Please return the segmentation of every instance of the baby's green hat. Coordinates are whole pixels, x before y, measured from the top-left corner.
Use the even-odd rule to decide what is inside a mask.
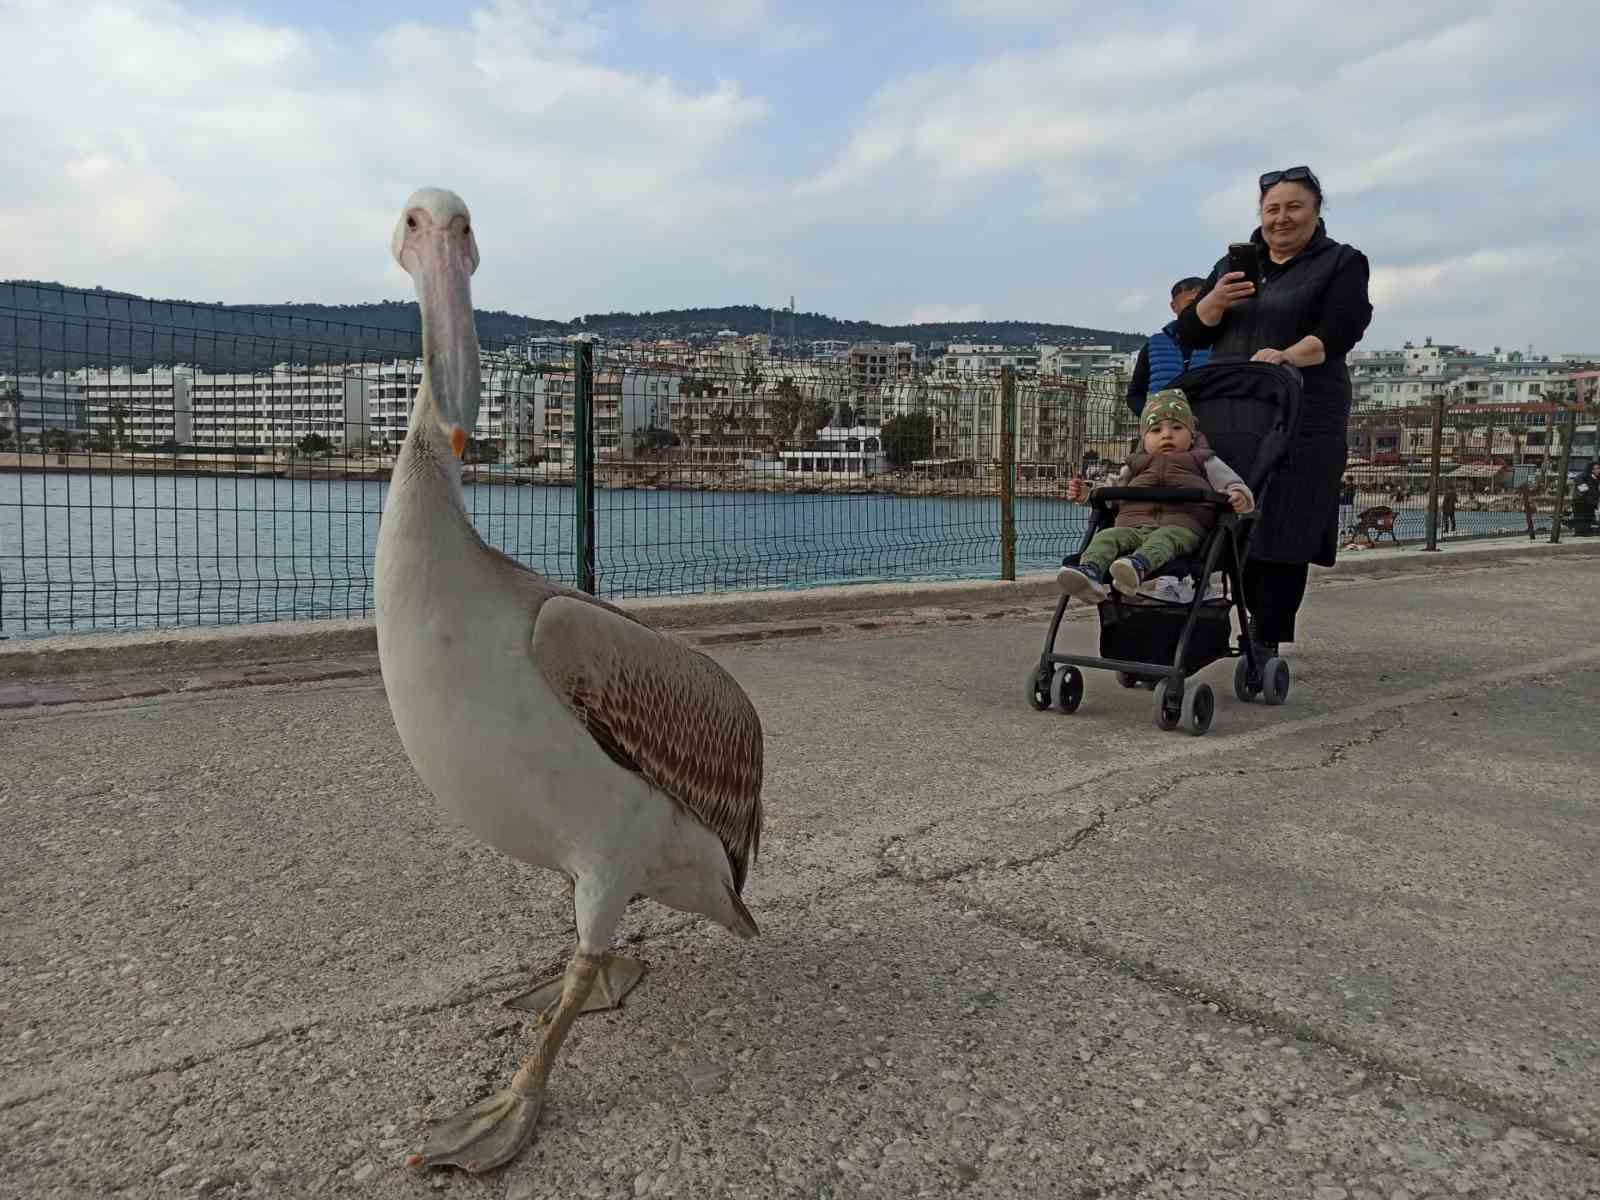
[[[1196,421],[1185,392],[1178,388],[1169,388],[1150,394],[1142,411],[1142,430],[1148,433],[1160,420],[1171,420],[1183,426],[1192,432],[1196,431]]]

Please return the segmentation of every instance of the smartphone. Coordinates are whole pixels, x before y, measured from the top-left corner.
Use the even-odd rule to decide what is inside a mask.
[[[1259,289],[1262,281],[1259,247],[1253,242],[1229,243],[1227,255],[1227,271],[1242,271],[1246,279]]]

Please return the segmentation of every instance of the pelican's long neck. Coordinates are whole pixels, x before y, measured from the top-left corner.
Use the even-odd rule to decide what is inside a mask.
[[[438,506],[446,505],[464,514],[465,509],[461,480],[461,465],[447,445],[439,428],[438,409],[432,397],[429,384],[424,374],[414,401],[407,434],[397,461],[392,483],[396,493],[407,499]]]
[[[467,565],[481,557],[481,545],[465,510],[459,464],[439,428],[437,411],[424,381],[414,402],[407,435],[394,466],[380,524],[375,563],[376,605],[380,628],[399,622],[415,622],[450,609],[449,599],[461,596],[463,581],[471,575]]]

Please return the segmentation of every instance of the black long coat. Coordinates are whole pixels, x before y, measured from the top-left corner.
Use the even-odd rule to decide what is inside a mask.
[[[1261,521],[1252,538],[1251,557],[1271,562],[1334,565],[1338,545],[1340,493],[1348,455],[1348,421],[1352,398],[1352,387],[1343,348],[1317,366],[1303,369],[1303,406],[1299,431],[1262,502]],[[1272,265],[1259,229],[1251,237],[1259,246],[1267,274],[1256,296],[1231,308],[1217,327],[1211,362],[1246,359],[1262,348],[1284,349],[1325,327],[1331,284],[1342,270],[1360,270],[1365,313],[1353,335],[1358,338],[1371,314],[1365,295],[1366,259],[1360,252],[1327,236],[1320,221],[1316,235],[1301,253],[1283,265]],[[1226,257],[1220,260],[1206,283],[1207,292],[1228,269]]]

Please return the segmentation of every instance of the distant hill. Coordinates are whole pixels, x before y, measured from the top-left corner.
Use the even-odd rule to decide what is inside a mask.
[[[824,339],[854,341],[875,340],[910,341],[924,349],[929,343],[974,342],[1021,346],[1043,342],[1049,344],[1109,344],[1120,350],[1137,350],[1143,343],[1144,335],[1041,322],[1013,321],[978,321],[891,325],[841,319],[814,312],[796,312],[792,317],[793,335],[800,343]],[[791,317],[787,310],[775,310],[758,304],[639,313],[619,312],[587,315],[570,324],[565,331],[588,330],[613,338],[671,338],[709,337],[724,329],[743,334],[771,332],[780,343],[790,338]]]
[[[39,281],[0,281],[0,371],[35,371],[124,364],[138,371],[156,363],[186,362],[211,370],[261,371],[280,363],[339,363],[415,356],[421,340],[416,302],[392,301],[353,305],[226,305],[150,298],[100,288],[76,289]],[[742,334],[775,332],[780,353],[791,332],[791,314],[755,305],[658,311],[590,314],[568,321],[526,317],[502,311],[475,311],[476,328],[483,344],[495,347],[527,338],[587,332],[618,340],[667,338],[702,342],[727,329]],[[793,336],[804,344],[818,339],[912,341],[919,346],[956,341],[1010,345],[1055,344],[1108,344],[1125,351],[1139,347],[1142,335],[1039,322],[985,321],[887,325],[798,312],[792,315]]]

